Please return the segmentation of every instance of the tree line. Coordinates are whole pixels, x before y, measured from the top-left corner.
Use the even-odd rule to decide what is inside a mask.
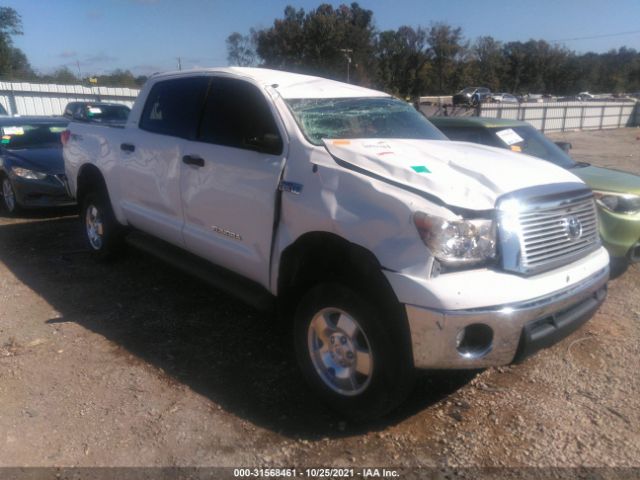
[[[375,26],[373,11],[363,8],[357,3],[335,7],[324,3],[309,11],[287,6],[282,18],[277,18],[269,28],[252,29],[246,34],[235,32],[226,38],[229,65],[261,66],[323,76],[384,90],[399,96],[412,98],[422,95],[449,94],[467,86],[488,86],[493,92],[573,94],[583,91],[616,93],[640,91],[640,52],[624,47],[604,53],[577,53],[559,45],[553,45],[543,40],[534,40],[503,43],[490,36],[483,36],[471,41],[465,38],[461,28],[442,23],[433,23],[428,26],[402,26],[395,30],[378,30]],[[45,74],[34,71],[23,51],[13,45],[13,37],[23,34],[21,17],[12,7],[0,7],[0,79],[7,80],[55,83],[89,83],[89,76],[82,76],[67,65]],[[93,76],[99,85],[138,88],[146,82],[147,76],[135,76],[128,70],[119,69],[107,74]]]
[[[640,52],[624,47],[604,53],[578,53],[543,40],[501,42],[490,36],[483,36],[471,41],[465,38],[461,28],[438,22],[416,27],[402,26],[395,30],[379,30],[375,28],[374,13],[356,3],[335,7],[325,3],[310,11],[287,6],[282,18],[277,18],[269,28],[252,29],[246,34],[235,32],[226,38],[229,65],[259,66],[318,75],[377,88],[404,97],[426,95],[449,94],[467,86],[487,86],[494,92],[531,93],[549,93],[557,95],[570,95],[583,91],[617,93],[640,91]]]

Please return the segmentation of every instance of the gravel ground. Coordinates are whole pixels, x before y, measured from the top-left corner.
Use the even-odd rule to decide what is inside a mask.
[[[640,269],[636,264],[610,283],[609,297],[596,316],[572,336],[518,365],[473,372],[423,374],[407,404],[387,418],[366,426],[353,426],[326,409],[306,389],[293,364],[286,340],[268,317],[144,255],[133,252],[115,265],[93,264],[81,243],[77,218],[68,210],[31,214],[23,218],[0,219],[0,466],[299,466],[337,466],[436,467],[440,479],[462,467],[640,467]],[[564,133],[553,136],[573,143],[574,158],[640,173],[640,129]]]

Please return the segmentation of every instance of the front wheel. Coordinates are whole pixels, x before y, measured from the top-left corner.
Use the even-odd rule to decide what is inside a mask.
[[[98,193],[89,193],[82,201],[81,213],[80,218],[82,223],[85,240],[92,254],[97,260],[104,261],[114,259],[122,248],[124,235],[123,228],[117,221],[113,213],[109,199],[106,195]]]
[[[348,287],[334,283],[325,283],[312,288],[301,300],[296,311],[294,335],[297,360],[308,383],[330,406],[354,420],[361,421],[381,416],[394,408],[407,397],[413,384],[413,367],[407,346],[403,342],[402,322],[396,318],[385,318],[384,308],[379,308],[365,296]]]
[[[19,208],[13,187],[9,178],[5,176],[2,179],[2,197],[4,206],[6,211],[11,215],[16,214]]]

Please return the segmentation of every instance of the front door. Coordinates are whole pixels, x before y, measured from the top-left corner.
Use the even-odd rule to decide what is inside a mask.
[[[186,142],[184,154],[186,161],[182,164],[181,187],[185,223],[183,233],[187,249],[218,264],[268,287],[269,281],[270,255],[278,186],[285,159],[283,138],[275,116],[263,93],[251,83],[226,77],[213,77],[195,141]]]

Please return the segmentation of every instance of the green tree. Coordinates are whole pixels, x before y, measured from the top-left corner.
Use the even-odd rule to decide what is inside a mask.
[[[248,35],[242,35],[238,32],[234,32],[228,36],[226,40],[227,50],[227,58],[229,65],[245,67],[253,66],[256,64],[257,56],[253,43],[253,31]]]
[[[427,84],[427,76],[429,69],[429,55],[427,50],[426,31],[420,27],[416,29],[408,26],[402,26],[397,31],[390,30],[381,32],[377,35],[375,45],[375,55],[377,66],[377,86],[402,97],[410,97],[414,98],[426,92]]]
[[[432,86],[437,94],[441,94],[457,90],[465,81],[465,58],[467,51],[467,44],[463,42],[462,28],[458,27],[456,28],[444,23],[435,23],[430,28],[427,35],[427,41],[430,47],[431,59],[433,67],[433,75]]]
[[[35,75],[24,53],[19,49],[13,46],[13,36],[23,34],[21,17],[12,7],[0,7],[0,76],[9,79],[32,79]]]
[[[492,91],[497,92],[504,90],[501,83],[501,79],[505,67],[501,43],[490,36],[483,36],[476,39],[471,49],[470,60],[470,69],[471,83],[489,87]]]
[[[275,20],[272,27],[253,32],[253,39],[263,66],[325,76],[342,80],[348,77],[360,83],[372,83],[371,73],[373,69],[373,11],[362,9],[356,2],[349,6],[341,5],[336,8],[328,4],[322,4],[316,9],[308,12],[289,6],[284,10],[284,18]]]

